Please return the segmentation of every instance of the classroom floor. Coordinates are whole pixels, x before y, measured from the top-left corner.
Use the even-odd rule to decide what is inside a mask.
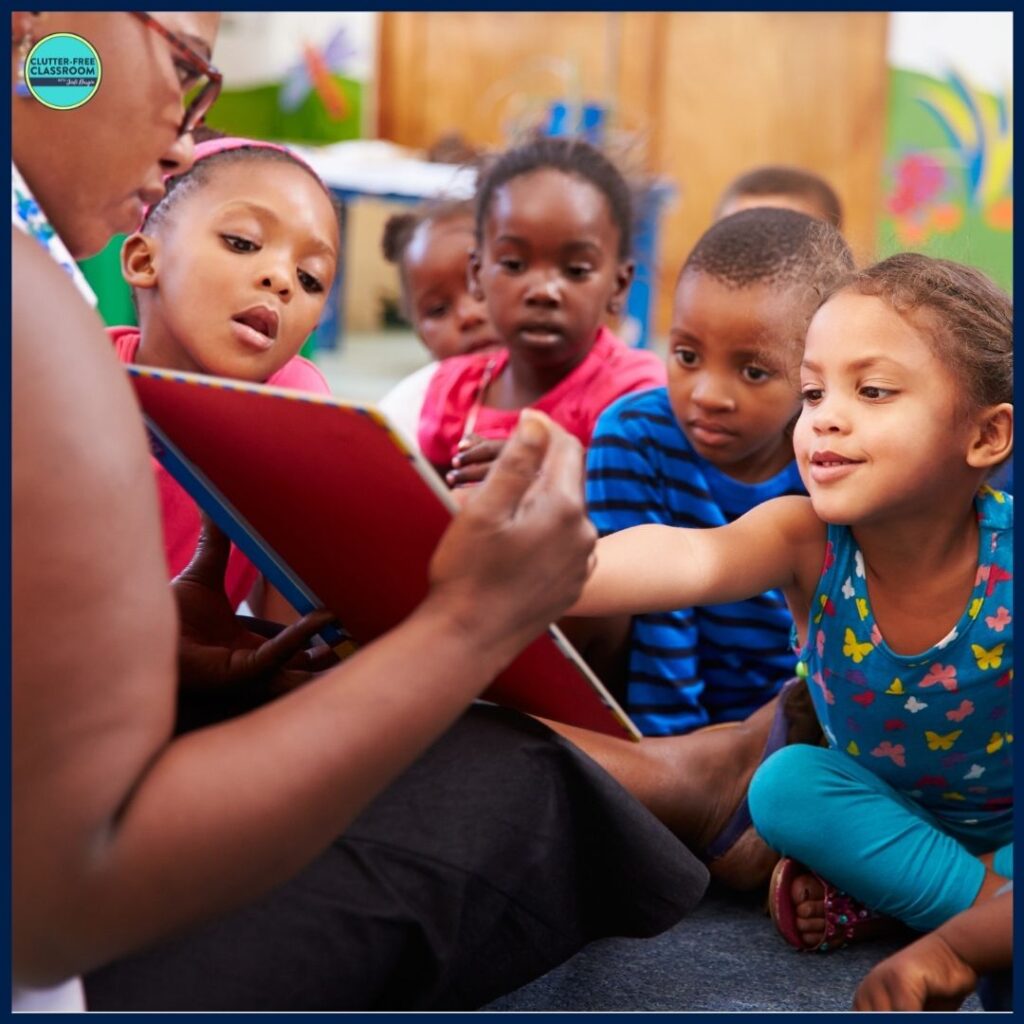
[[[856,987],[872,966],[911,940],[910,934],[867,942],[826,954],[802,954],[787,946],[763,909],[763,894],[732,894],[713,885],[702,903],[675,927],[652,939],[612,938],[593,942],[572,958],[539,979],[483,1007],[495,1011],[698,1011],[751,1013],[833,1012],[850,1010]],[[964,1003],[962,1010],[975,1013],[983,1008],[974,993]]]

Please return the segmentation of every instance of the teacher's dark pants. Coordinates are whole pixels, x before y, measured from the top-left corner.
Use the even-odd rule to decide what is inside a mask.
[[[652,936],[672,926],[701,899],[708,874],[687,848],[586,755],[533,719],[494,707],[477,705],[386,791],[326,851],[290,881],[240,911],[93,973],[85,980],[89,1010],[454,1010],[476,1008],[559,965],[591,940],[612,935]]]

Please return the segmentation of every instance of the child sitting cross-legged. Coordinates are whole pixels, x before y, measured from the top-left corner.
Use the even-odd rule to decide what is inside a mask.
[[[595,569],[573,614],[608,615],[730,602],[780,588],[793,614],[800,660],[828,746],[796,744],[777,750],[755,771],[748,796],[753,823],[766,845],[782,854],[769,895],[773,916],[784,937],[797,948],[829,950],[877,931],[882,914],[923,932],[992,897],[1012,876],[1013,499],[985,482],[1012,450],[1012,301],[980,272],[948,261],[902,253],[854,275],[829,295],[809,324],[800,371],[803,408],[793,433],[794,454],[810,497],[785,496],[760,504],[734,522],[710,530],[644,524],[600,539]]]
[[[198,143],[192,168],[166,181],[166,195],[146,211],[140,229],[125,240],[122,250],[122,273],[134,292],[141,326],[110,328],[110,334],[121,362],[177,369],[321,393],[330,390],[321,372],[297,353],[319,321],[338,262],[340,229],[330,193],[312,169],[284,147],[254,140],[224,137]],[[155,461],[169,574],[173,578],[190,563],[202,528],[198,509],[181,486]],[[280,622],[294,621],[296,614],[272,587],[253,593],[253,586],[263,580],[254,566],[233,546],[228,559],[225,588],[232,609],[248,598],[254,612]]]
[[[588,455],[587,492],[589,514],[602,536],[644,523],[711,528],[734,520],[758,504],[778,496],[806,493],[793,457],[792,428],[800,409],[799,360],[806,328],[823,292],[853,267],[850,251],[835,227],[790,210],[763,208],[741,212],[716,223],[700,238],[682,268],[676,290],[669,344],[667,386],[618,399],[599,419]],[[626,708],[645,735],[677,735],[710,723],[742,720],[771,698],[794,673],[796,660],[789,643],[792,620],[780,591],[774,590],[730,604],[679,608],[634,616],[629,633],[625,693]]]

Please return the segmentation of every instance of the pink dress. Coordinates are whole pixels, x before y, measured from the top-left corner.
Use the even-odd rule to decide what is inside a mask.
[[[193,555],[200,533],[201,523],[198,510],[192,499],[154,458],[153,463],[158,488],[169,577],[173,578],[187,566]],[[329,394],[329,387],[321,372],[308,360],[297,355],[268,379],[267,384],[323,394]],[[259,574],[255,566],[232,544],[225,580],[225,589],[232,606],[236,608],[249,594]],[[134,363],[141,335],[136,327],[114,327],[107,330],[119,359],[126,364]]]
[[[426,392],[419,423],[418,439],[421,452],[434,466],[447,469],[468,424],[481,437],[506,439],[515,428],[521,411],[492,408],[479,403],[489,380],[498,376],[508,363],[508,350],[454,357],[439,363]],[[587,446],[600,413],[614,400],[625,394],[666,385],[666,371],[662,360],[650,351],[629,348],[608,329],[602,326],[591,350],[583,361],[531,406],[548,415]]]

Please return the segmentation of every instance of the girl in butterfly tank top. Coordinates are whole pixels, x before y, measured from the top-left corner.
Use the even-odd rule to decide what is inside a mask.
[[[595,570],[572,614],[601,615],[659,611],[680,606],[738,600],[774,587],[782,589],[793,614],[802,674],[806,677],[828,747],[793,744],[769,757],[753,776],[748,799],[757,833],[783,857],[773,878],[770,903],[780,932],[798,949],[830,949],[878,930],[880,914],[927,931],[991,896],[1012,877],[1012,497],[985,484],[1012,451],[1012,301],[983,275],[962,265],[904,253],[853,275],[829,295],[810,323],[801,370],[803,408],[794,432],[794,452],[810,497],[784,497],[762,504],[730,525],[700,531],[645,524],[601,539]]]

